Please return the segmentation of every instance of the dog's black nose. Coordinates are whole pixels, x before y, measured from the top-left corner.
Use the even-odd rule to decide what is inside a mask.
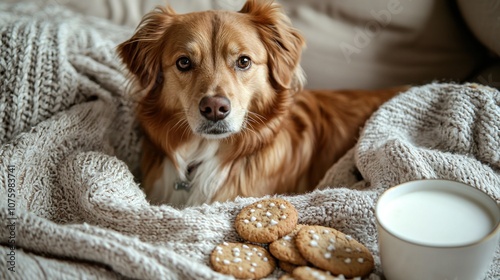
[[[200,112],[206,119],[211,120],[215,122],[221,120],[222,120],[228,116],[231,110],[231,105],[229,99],[225,97],[219,96],[206,96],[202,98],[199,104],[199,108]]]

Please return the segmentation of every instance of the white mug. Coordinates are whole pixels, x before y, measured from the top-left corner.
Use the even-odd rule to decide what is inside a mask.
[[[405,279],[432,280],[460,280],[483,279],[490,266],[500,239],[500,207],[493,199],[483,192],[470,186],[455,181],[432,179],[407,182],[391,188],[382,194],[377,203],[375,211],[377,224],[380,254],[384,276],[389,280]]]

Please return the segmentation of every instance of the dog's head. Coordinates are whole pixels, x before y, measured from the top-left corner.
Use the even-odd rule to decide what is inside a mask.
[[[186,14],[176,14],[170,7],[158,8],[145,16],[132,38],[118,46],[118,52],[139,85],[146,92],[141,107],[143,125],[155,126],[150,130],[167,129],[166,123],[171,123],[170,128],[178,129],[180,137],[186,133],[186,125],[190,128],[188,132],[210,139],[218,139],[239,133],[246,128],[256,132],[259,126],[284,111],[285,103],[289,102],[294,91],[301,89],[303,81],[302,71],[299,65],[304,40],[296,30],[292,28],[290,22],[278,5],[268,1],[249,0],[239,12],[219,11],[210,11]]]

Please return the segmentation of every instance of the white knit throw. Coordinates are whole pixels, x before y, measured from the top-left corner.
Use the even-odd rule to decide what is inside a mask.
[[[133,175],[138,165],[141,137],[134,118],[134,104],[125,93],[126,81],[123,68],[115,54],[116,45],[130,36],[132,31],[94,18],[87,18],[56,7],[41,8],[34,6],[0,4],[0,222],[0,279],[103,279],[126,278],[151,279],[232,279],[215,272],[209,266],[208,257],[214,246],[224,241],[241,241],[231,224],[240,209],[259,198],[240,198],[235,201],[178,210],[168,206],[153,206],[148,203]],[[374,206],[379,195],[388,188],[405,181],[424,178],[444,178],[464,182],[482,190],[500,203],[500,93],[494,89],[473,85],[432,84],[414,88],[388,102],[368,121],[356,147],[332,167],[316,191],[306,194],[286,197],[299,211],[299,223],[329,226],[351,235],[369,248],[375,256],[376,269],[369,279],[379,279],[382,274],[378,252]],[[500,279],[500,250],[496,251],[494,262],[487,275],[487,279]],[[275,279],[283,273],[276,270],[269,278]]]

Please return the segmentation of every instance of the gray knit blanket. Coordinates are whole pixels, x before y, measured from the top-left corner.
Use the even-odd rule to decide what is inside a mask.
[[[95,18],[87,18],[56,7],[43,8],[34,6],[0,4],[0,222],[0,279],[232,279],[212,271],[208,262],[210,253],[217,244],[223,242],[241,241],[232,225],[235,215],[245,206],[260,198],[240,198],[233,202],[218,203],[179,210],[168,206],[154,206],[149,204],[134,175],[138,165],[141,138],[134,116],[134,102],[126,93],[126,80],[122,66],[115,53],[116,45],[130,36],[132,31]],[[384,105],[367,123],[357,145],[330,169],[316,191],[302,195],[285,197],[299,210],[299,223],[333,227],[351,235],[369,248],[375,256],[376,268],[369,279],[382,279],[373,207],[381,193],[392,186],[410,180],[425,178],[443,178],[464,182],[482,190],[500,203],[500,94],[497,90],[472,84],[430,84],[413,88]],[[487,279],[500,279],[500,249],[487,275]],[[275,279],[283,273],[276,270],[269,279]]]

